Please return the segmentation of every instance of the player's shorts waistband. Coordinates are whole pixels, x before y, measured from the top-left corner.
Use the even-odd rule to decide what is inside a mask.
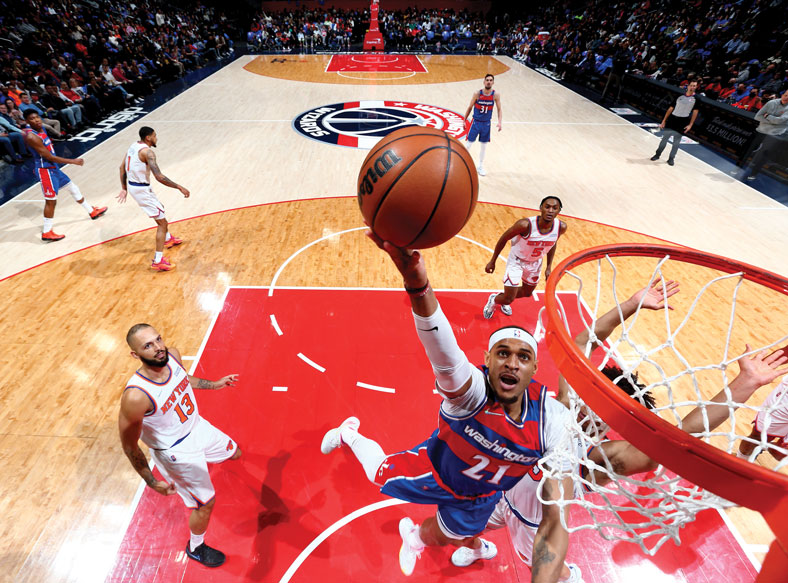
[[[143,183],[128,181],[127,185],[128,184],[130,186],[141,187],[145,187],[150,186],[150,183]]]
[[[150,448],[156,451],[166,451],[164,450],[170,449],[174,447],[182,442],[190,435],[191,431],[179,439],[169,447],[167,448]]]

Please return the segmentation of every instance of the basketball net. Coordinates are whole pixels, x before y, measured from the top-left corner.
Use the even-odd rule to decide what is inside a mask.
[[[594,366],[598,369],[613,365],[621,368],[621,375],[631,379],[637,370],[645,387],[632,396],[638,400],[648,390],[658,402],[652,412],[680,428],[682,418],[692,407],[699,407],[703,414],[704,430],[694,436],[734,456],[742,440],[756,444],[750,462],[767,450],[788,455],[785,448],[766,442],[772,414],[779,406],[788,407],[788,391],[762,414],[764,432],[759,441],[749,438],[749,423],[745,435],[737,433],[734,415],[749,409],[753,418],[763,399],[751,399],[751,403],[733,402],[727,382],[739,371],[736,362],[740,355],[731,350],[731,338],[737,313],[737,299],[745,278],[742,272],[714,276],[703,285],[678,324],[674,327],[666,309],[648,315],[651,336],[657,333],[660,340],[648,348],[635,338],[641,318],[642,298],[634,315],[624,321],[617,288],[617,278],[632,283],[631,274],[621,275],[612,258],[606,255],[596,261],[596,300],[592,308],[582,305],[583,277],[567,270],[553,275],[576,283],[576,295],[555,295],[561,322],[567,323],[562,297],[577,302],[577,313],[591,315],[581,317],[590,339],[584,350],[587,358],[596,345]],[[571,508],[571,524],[565,524],[569,512],[561,512],[564,525],[570,532],[594,528],[605,540],[622,540],[637,543],[646,554],[654,555],[667,540],[680,544],[679,530],[702,510],[727,508],[734,504],[682,478],[661,465],[654,472],[627,476],[618,474],[600,446],[605,440],[621,438],[610,433],[608,426],[572,388],[569,392],[570,424],[565,446],[541,459],[539,465],[545,476],[558,480],[571,479],[574,486],[574,497],[567,500],[543,500],[540,486],[539,497],[542,502]],[[727,320],[727,331],[722,352],[716,362],[691,363],[677,340],[694,319],[696,308],[712,289],[718,295],[721,287],[731,293],[729,306],[719,306],[719,320]],[[594,333],[596,320],[613,306],[599,304],[603,289],[603,266],[611,281],[609,293],[613,298],[621,320],[612,340],[600,345]],[[710,429],[706,409],[719,389],[725,390],[729,422],[716,429]],[[663,295],[666,279],[663,270],[669,256],[659,258],[648,280],[648,272],[638,268],[637,277],[643,286],[662,281]],[[788,335],[751,350],[747,356],[784,345]],[[596,463],[588,457],[592,448],[602,453],[603,464]],[[771,468],[775,471],[788,466],[787,457]],[[662,332],[655,332],[653,322],[661,317]],[[709,376],[717,376],[718,384],[709,390]],[[607,484],[597,483],[600,473],[610,480]],[[586,277],[594,264],[584,263]],[[539,315],[539,326],[543,325],[544,308]],[[611,383],[608,390],[621,391]],[[681,397],[674,389],[681,386]],[[675,366],[664,365],[669,359]],[[567,471],[556,470],[564,467],[572,468]],[[632,408],[643,406],[633,402]]]

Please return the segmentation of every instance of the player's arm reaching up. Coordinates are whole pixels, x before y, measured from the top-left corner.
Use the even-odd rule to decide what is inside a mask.
[[[568,505],[546,504],[542,503],[542,518],[534,538],[531,568],[531,583],[553,583],[557,582],[561,574],[568,549],[569,537],[561,522],[561,512],[567,512]],[[573,484],[571,478],[564,478],[560,486],[557,480],[550,478],[545,478],[542,487],[542,496],[544,500],[571,499],[573,494]]]
[[[429,282],[425,263],[419,251],[398,248],[386,241],[382,241],[370,229],[367,234],[381,249],[387,252],[402,276],[405,289],[409,296],[418,335],[434,371],[438,387],[445,396],[453,399],[464,395],[471,386],[472,367],[466,355],[460,350],[450,324],[442,311]]]
[[[156,180],[162,184],[179,190],[186,199],[190,196],[189,190],[173,181],[164,175],[160,169],[157,162],[156,155],[152,148],[145,148],[140,153],[141,158],[147,163]]]
[[[492,274],[495,269],[495,263],[500,254],[508,241],[518,235],[525,238],[529,237],[531,228],[530,223],[527,219],[520,219],[515,223],[501,235],[494,249],[493,254],[491,259],[485,267],[486,273]]]
[[[140,390],[132,387],[125,391],[122,398],[119,416],[119,432],[123,450],[136,472],[140,475],[147,485],[157,492],[163,495],[170,495],[175,493],[175,486],[166,482],[157,480],[150,469],[146,458],[139,445],[139,440],[141,436],[144,416],[151,407],[151,402],[148,396]]]
[[[219,390],[228,387],[235,386],[239,379],[239,374],[231,374],[225,376],[218,380],[212,381],[204,379],[191,375],[187,376],[192,387],[196,389],[211,390]],[[169,347],[168,350],[180,363],[182,361],[180,352],[175,347]]]

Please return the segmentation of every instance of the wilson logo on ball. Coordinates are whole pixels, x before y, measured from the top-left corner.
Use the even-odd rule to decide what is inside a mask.
[[[382,138],[394,131],[407,127],[421,127],[441,130],[458,140],[466,134],[465,120],[461,114],[438,106],[400,101],[359,101],[320,106],[302,113],[295,118],[292,123],[294,129],[303,136],[326,143],[362,149],[371,149]]]
[[[386,150],[382,155],[378,157],[360,181],[358,187],[358,192],[359,196],[372,194],[374,188],[374,184],[377,183],[379,178],[383,178],[387,172],[403,160],[392,150]]]

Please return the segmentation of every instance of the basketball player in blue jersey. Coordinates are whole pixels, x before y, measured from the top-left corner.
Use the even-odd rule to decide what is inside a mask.
[[[390,255],[403,277],[405,289],[410,298],[417,333],[436,376],[435,386],[443,399],[439,413],[439,428],[424,442],[410,450],[387,456],[376,442],[360,435],[358,418],[352,417],[325,433],[320,450],[327,454],[343,445],[347,445],[362,465],[368,479],[380,487],[383,494],[416,503],[437,505],[437,513],[419,526],[404,517],[399,526],[402,543],[399,558],[402,572],[409,576],[425,546],[466,546],[474,558],[492,559],[498,552],[493,544],[478,537],[501,496],[534,468],[539,458],[563,447],[568,410],[546,394],[546,388],[531,380],[537,368],[537,342],[530,333],[519,327],[506,327],[493,332],[489,340],[484,367],[474,368],[458,345],[451,328],[429,284],[425,264],[419,252],[401,249],[379,239],[370,232],[368,236]],[[568,543],[568,535],[561,525],[560,509],[552,505],[545,513],[537,535],[540,552],[534,563],[534,582],[555,582],[560,574]],[[559,484],[551,480],[544,487],[547,497],[572,496],[571,479]]]
[[[484,88],[477,93],[474,93],[465,115],[466,120],[473,110],[471,124],[466,138],[469,150],[471,145],[478,137],[480,145],[479,163],[477,169],[478,174],[482,176],[486,175],[483,165],[487,145],[490,141],[492,110],[495,105],[498,121],[497,128],[500,132],[502,128],[502,115],[500,93],[496,93],[492,88],[495,77],[491,74],[487,74],[484,79]]]
[[[519,220],[501,235],[496,245],[491,259],[485,267],[485,271],[490,274],[494,273],[496,261],[507,242],[511,241],[511,249],[506,262],[506,269],[503,280],[504,288],[503,293],[491,293],[483,310],[484,317],[490,320],[497,304],[504,315],[511,316],[512,312],[511,304],[516,298],[530,297],[539,281],[543,260],[546,256],[546,278],[550,275],[558,239],[568,230],[565,222],[556,219],[562,208],[562,201],[557,196],[546,196],[540,203],[540,215],[529,217]]]
[[[85,200],[78,187],[59,169],[58,164],[72,164],[81,166],[85,163],[82,158],[74,159],[64,158],[56,156],[52,143],[45,130],[40,116],[36,110],[28,108],[24,116],[31,129],[25,129],[25,143],[32,152],[34,157],[34,162],[45,200],[42,239],[46,242],[52,242],[62,240],[66,235],[56,234],[53,230],[53,221],[57,197],[60,190],[69,192],[77,203],[81,205],[88,213],[92,220],[97,219],[107,212],[107,207],[97,207],[89,205]]]

